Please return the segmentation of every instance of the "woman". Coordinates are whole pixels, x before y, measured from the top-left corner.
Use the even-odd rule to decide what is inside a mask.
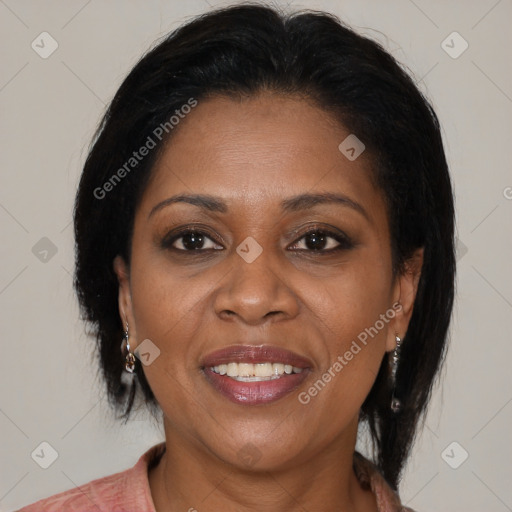
[[[95,328],[101,364],[111,402],[128,419],[136,398],[142,398],[153,412],[162,411],[166,441],[145,452],[134,467],[27,506],[22,512],[52,510],[217,511],[348,510],[358,512],[412,510],[402,506],[396,489],[444,355],[454,295],[454,215],[452,190],[437,117],[408,75],[377,43],[358,35],[329,14],[309,11],[286,16],[264,6],[246,5],[209,12],[176,30],[141,59],[120,87],[101,124],[85,164],[75,203],[76,268],[75,284],[84,317]],[[371,440],[367,459],[356,448],[357,434],[366,432]]]

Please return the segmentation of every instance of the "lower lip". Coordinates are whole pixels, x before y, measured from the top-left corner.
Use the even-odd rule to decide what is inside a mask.
[[[295,374],[285,374],[280,378],[271,380],[255,382],[244,382],[235,380],[225,375],[221,375],[214,372],[209,368],[204,368],[203,371],[209,383],[220,393],[235,403],[242,404],[253,405],[267,403],[275,401],[288,394],[298,387],[305,379],[309,372],[305,368],[301,373]]]

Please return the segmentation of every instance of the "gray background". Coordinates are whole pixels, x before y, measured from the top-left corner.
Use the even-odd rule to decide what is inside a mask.
[[[197,0],[184,2],[75,0],[71,1],[0,0],[0,28],[2,63],[0,72],[1,140],[0,224],[2,232],[0,279],[1,340],[0,402],[0,510],[8,511],[76,485],[131,467],[147,448],[164,438],[143,413],[125,427],[111,418],[92,358],[92,342],[84,333],[72,289],[73,249],[71,218],[73,196],[89,142],[102,112],[127,72],[154,40],[194,15],[227,2]],[[293,6],[329,10],[361,32],[381,42],[399,60],[406,65],[439,114],[456,193],[459,247],[458,294],[452,329],[453,337],[441,386],[435,390],[432,405],[401,486],[403,502],[420,511],[473,511],[500,512],[512,509],[511,462],[512,387],[510,378],[512,285],[511,256],[512,177],[509,154],[512,140],[511,0],[452,1],[400,0],[288,2]],[[58,452],[58,459],[47,469],[40,468],[30,455],[45,440]],[[455,30],[470,44],[465,52],[453,59],[441,44]],[[33,41],[47,51],[51,41],[38,36],[46,30],[58,43],[58,49],[45,60],[30,46]],[[461,51],[463,40],[451,37],[445,44],[452,53]]]

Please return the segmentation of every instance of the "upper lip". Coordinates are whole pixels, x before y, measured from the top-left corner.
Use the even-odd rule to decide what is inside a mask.
[[[232,362],[247,363],[255,363],[276,362],[286,364],[305,369],[313,366],[310,360],[291,351],[283,348],[269,345],[240,345],[233,345],[214,351],[203,358],[202,363],[202,367],[212,367]]]

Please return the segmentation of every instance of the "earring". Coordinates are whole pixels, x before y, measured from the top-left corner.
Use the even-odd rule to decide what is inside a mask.
[[[136,360],[134,354],[130,350],[129,340],[128,323],[126,323],[126,328],[121,346],[121,350],[124,356],[124,352],[126,349],[125,364],[125,371],[131,374],[134,372]]]
[[[402,404],[400,400],[395,397],[396,383],[396,374],[400,358],[401,340],[397,333],[395,336],[396,346],[393,352],[391,363],[392,394],[391,403],[391,410],[395,413],[400,412],[402,408]]]

